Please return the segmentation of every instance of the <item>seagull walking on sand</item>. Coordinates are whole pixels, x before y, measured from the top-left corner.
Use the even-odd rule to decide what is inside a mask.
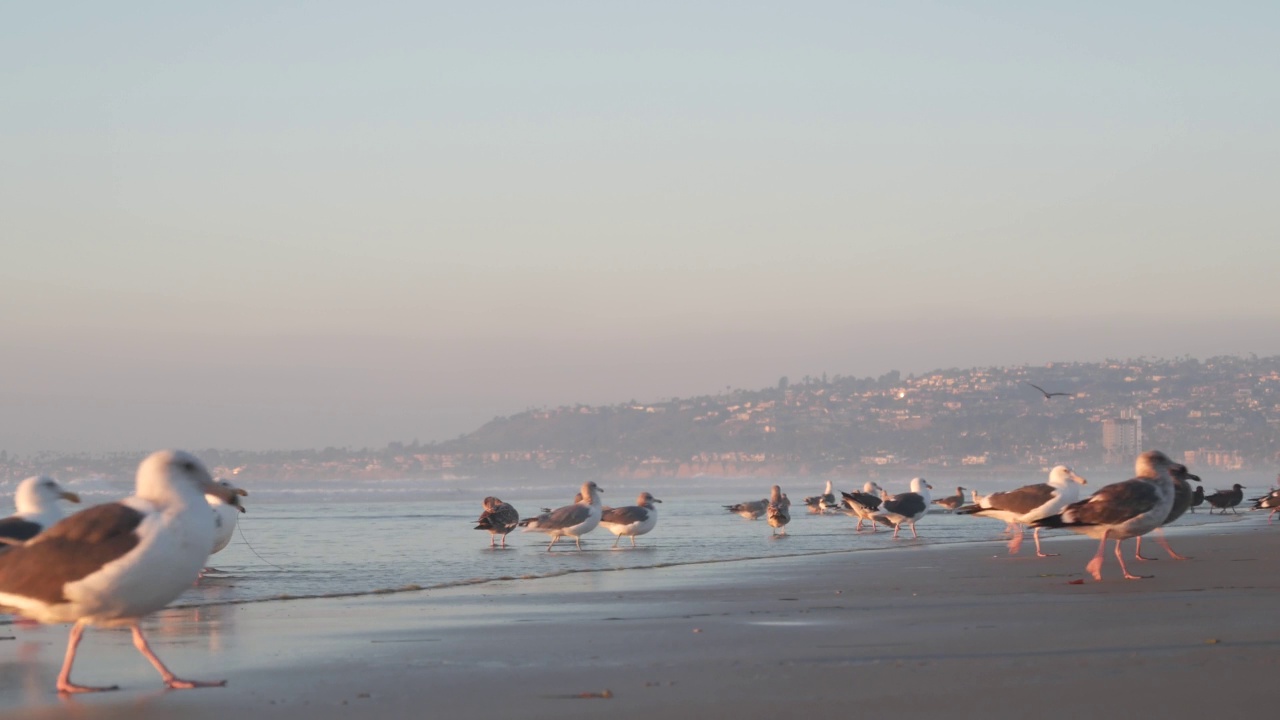
[[[167,688],[178,689],[225,685],[225,681],[206,682],[177,678],[151,650],[139,624],[141,618],[165,606],[195,582],[215,540],[206,492],[230,502],[235,494],[215,483],[204,465],[192,455],[179,451],[160,451],[144,459],[137,471],[135,496],[120,501],[96,506],[64,519],[29,542],[0,555],[0,605],[42,623],[74,623],[56,687],[61,694],[114,690],[116,686],[96,687],[74,684],[70,678],[78,644],[87,625],[131,627],[135,647],[159,671]]]
[[[1242,491],[1246,487],[1238,484],[1234,484],[1231,490],[1219,490],[1211,495],[1205,495],[1205,501],[1213,508],[1219,509],[1221,514],[1225,514],[1227,509],[1231,509],[1233,513],[1236,513],[1235,507],[1241,503],[1244,495]]]
[[[785,527],[790,521],[790,502],[786,495],[781,492],[780,486],[774,485],[771,489],[771,494],[766,513],[767,521],[773,530],[774,537],[778,535],[778,528],[782,529],[782,535],[786,535]]]
[[[483,510],[474,529],[479,530],[487,530],[490,534],[490,548],[493,548],[495,535],[501,538],[501,547],[505,549],[505,537],[518,526],[520,518],[516,508],[494,496],[487,496],[482,502]]]
[[[881,510],[873,515],[874,520],[894,527],[893,539],[897,539],[900,527],[906,523],[912,531],[914,538],[918,539],[915,526],[916,521],[926,515],[930,501],[930,491],[933,487],[922,478],[917,477],[911,480],[910,485],[911,491],[893,496],[883,502]]]
[[[1101,539],[1098,551],[1085,568],[1096,580],[1100,580],[1106,541],[1110,538],[1115,541],[1115,555],[1126,579],[1143,579],[1128,572],[1121,551],[1121,541],[1144,534],[1160,526],[1168,516],[1174,502],[1174,484],[1172,470],[1178,465],[1160,451],[1148,451],[1140,455],[1136,464],[1137,474],[1135,478],[1103,487],[1087,499],[1069,505],[1060,514],[1048,516],[1031,523],[1035,527],[1063,527]]]
[[[603,509],[600,524],[615,535],[614,549],[618,547],[618,542],[622,536],[630,536],[632,547],[636,546],[636,536],[646,534],[655,528],[658,516],[654,503],[662,503],[648,492],[642,492],[638,497],[635,506],[613,507]]]
[[[1078,475],[1067,465],[1058,465],[1050,471],[1048,482],[1024,486],[1013,491],[992,493],[971,505],[962,507],[955,512],[960,515],[979,515],[1003,520],[1011,530],[1012,537],[1008,545],[1009,555],[1018,554],[1024,538],[1024,526],[1042,518],[1062,512],[1066,507],[1077,500],[1079,495],[1079,486],[1087,483],[1086,479]],[[1048,557],[1056,555],[1042,552],[1039,535],[1041,528],[1035,527],[1033,534],[1038,557]]]
[[[54,479],[46,476],[29,477],[18,484],[14,496],[15,514],[0,520],[0,554],[9,547],[19,545],[35,537],[62,519],[64,515],[58,501],[64,499],[74,503],[80,503],[79,496],[62,488]]]
[[[602,490],[593,480],[583,484],[580,492],[582,499],[575,503],[519,522],[525,532],[536,531],[548,533],[552,538],[547,547],[548,553],[560,537],[567,535],[574,538],[577,549],[581,551],[580,537],[594,530],[600,524],[602,513],[600,494]]]
[[[1184,560],[1192,558],[1177,553],[1172,549],[1164,535],[1162,527],[1172,523],[1184,514],[1191,506],[1193,499],[1193,493],[1189,480],[1202,481],[1199,477],[1188,472],[1184,465],[1175,464],[1170,470],[1174,485],[1174,501],[1168,516],[1161,525],[1154,530],[1157,541],[1174,560]],[[1138,536],[1135,540],[1135,559],[1142,561],[1157,560],[1141,555],[1142,536]]]

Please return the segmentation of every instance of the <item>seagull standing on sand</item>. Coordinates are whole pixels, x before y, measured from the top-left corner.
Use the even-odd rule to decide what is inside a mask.
[[[1205,499],[1205,493],[1202,485],[1197,485],[1192,495],[1190,502],[1190,512],[1195,513],[1195,508],[1203,504]]]
[[[218,480],[217,483],[231,493],[231,500],[225,502],[220,496],[206,493],[205,497],[213,512],[215,523],[215,540],[210,554],[216,554],[225,548],[229,543],[237,526],[239,514],[246,512],[246,508],[241,504],[239,498],[248,495],[247,491],[237,487],[225,480]]]
[[[483,511],[477,521],[476,530],[488,530],[490,534],[490,548],[493,548],[495,536],[501,536],[501,547],[505,549],[505,538],[519,523],[519,515],[516,509],[511,505],[502,501],[498,497],[488,496],[482,501]]]
[[[603,509],[600,524],[615,535],[615,542],[613,547],[617,548],[619,539],[624,535],[630,537],[633,548],[636,544],[636,536],[648,533],[657,525],[657,511],[653,504],[663,502],[647,492],[641,492],[637,499],[636,505]]]
[[[869,481],[864,484],[861,492],[848,493],[841,492],[846,514],[859,518],[854,532],[860,532],[864,521],[868,521],[873,532],[877,532],[877,526],[873,518],[883,501],[878,494],[882,489],[877,483]]]
[[[77,494],[65,490],[52,478],[44,476],[26,478],[17,486],[14,498],[15,514],[0,520],[0,552],[4,552],[9,546],[18,545],[33,538],[63,518],[63,512],[57,501],[63,499],[79,504],[80,499]]]
[[[914,538],[918,538],[915,527],[915,522],[927,513],[932,486],[922,478],[913,478],[910,483],[911,491],[896,495],[884,501],[881,510],[873,515],[874,520],[894,527],[893,539],[897,539],[901,525],[905,523],[911,528]]]
[[[789,523],[791,518],[789,513],[790,503],[786,495],[781,492],[780,486],[774,485],[771,489],[771,494],[766,513],[767,521],[773,530],[774,537],[778,535],[778,529],[782,528],[782,535],[786,535],[785,525]]]
[[[1180,555],[1173,550],[1164,536],[1162,527],[1172,523],[1184,514],[1190,508],[1193,498],[1193,493],[1189,480],[1202,481],[1199,477],[1188,472],[1184,465],[1175,464],[1170,470],[1174,485],[1174,501],[1168,516],[1160,526],[1154,530],[1157,541],[1174,560],[1184,560],[1192,558]],[[1142,561],[1148,561],[1157,559],[1145,557],[1141,553],[1142,536],[1138,536],[1135,541],[1135,559]]]
[[[1121,542],[1125,539],[1142,535],[1160,526],[1168,516],[1173,505],[1174,493],[1172,470],[1177,465],[1160,451],[1148,451],[1141,454],[1136,463],[1137,477],[1103,487],[1087,499],[1071,504],[1059,514],[1046,517],[1031,524],[1036,527],[1065,527],[1100,539],[1099,550],[1085,568],[1096,580],[1100,580],[1104,549],[1108,538],[1115,540],[1115,555],[1126,579],[1142,579],[1127,572],[1121,552]]]
[[[1225,514],[1229,507],[1233,513],[1236,513],[1235,507],[1240,504],[1243,499],[1243,490],[1246,487],[1235,483],[1231,490],[1219,490],[1211,495],[1206,495],[1204,500],[1214,508],[1219,509],[1221,514]]]
[[[748,520],[755,520],[766,513],[769,503],[769,499],[762,499],[758,501],[751,501],[740,503],[733,505],[723,506],[730,512],[736,514]]]
[[[599,495],[602,491],[594,481],[589,481],[583,485],[580,493],[583,499],[578,502],[520,522],[525,532],[536,531],[548,533],[552,538],[547,547],[548,553],[560,537],[567,535],[574,538],[577,549],[581,552],[580,537],[592,531],[599,525],[602,515],[601,499]]]
[[[959,508],[956,513],[962,515],[979,515],[1003,520],[1011,529],[1013,536],[1008,545],[1009,555],[1018,554],[1024,538],[1024,526],[1049,515],[1056,515],[1079,498],[1079,486],[1087,483],[1086,479],[1078,475],[1068,466],[1060,465],[1051,469],[1048,482],[1024,486],[1013,491],[992,493],[971,505]],[[1038,557],[1049,557],[1055,554],[1045,554],[1041,548],[1039,534],[1041,528],[1036,527],[1033,534]]]
[[[135,646],[160,673],[167,688],[178,689],[224,685],[226,681],[204,682],[177,678],[151,650],[139,625],[140,619],[166,605],[194,583],[213,546],[214,528],[205,492],[230,501],[234,494],[215,483],[199,459],[182,451],[160,451],[146,458],[137,469],[136,495],[118,502],[98,505],[64,519],[28,543],[0,555],[0,605],[43,623],[74,623],[56,687],[61,694],[110,690],[118,688],[81,686],[71,682],[70,676],[80,638],[88,625],[131,627]]]

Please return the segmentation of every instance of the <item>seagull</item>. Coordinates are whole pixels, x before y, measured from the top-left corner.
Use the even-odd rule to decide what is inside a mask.
[[[1270,523],[1275,515],[1280,511],[1280,490],[1274,490],[1267,495],[1253,500],[1254,504],[1254,509],[1270,509],[1271,511],[1268,515],[1268,523]]]
[[[561,536],[567,535],[574,538],[577,549],[581,552],[580,537],[596,528],[600,524],[602,509],[599,494],[602,490],[593,480],[583,484],[581,491],[582,499],[577,502],[538,516],[520,521],[519,525],[524,528],[524,532],[535,531],[548,533],[552,538],[547,547],[548,553]]]
[[[873,518],[883,501],[878,494],[882,489],[877,483],[869,481],[864,484],[861,492],[848,493],[844,492],[841,493],[846,514],[859,518],[855,531],[860,532],[864,521],[868,521],[874,533],[878,530]]]
[[[117,686],[95,687],[73,684],[70,677],[77,648],[87,625],[131,627],[135,647],[159,671],[167,688],[180,689],[225,685],[225,681],[203,682],[177,678],[151,650],[139,625],[140,619],[168,604],[196,581],[215,539],[206,492],[230,502],[234,493],[215,483],[204,465],[191,454],[179,451],[161,451],[146,457],[137,470],[135,495],[118,502],[99,505],[63,519],[31,541],[0,555],[0,605],[42,623],[73,623],[64,662],[56,683],[60,694],[115,690]]]
[[[1203,504],[1205,499],[1205,493],[1202,485],[1197,485],[1192,495],[1190,503],[1190,512],[1195,513],[1195,508]]]
[[[1067,465],[1059,465],[1052,469],[1047,483],[1028,485],[1011,491],[993,493],[970,505],[959,508],[955,513],[961,515],[980,515],[1003,520],[1012,530],[1013,536],[1008,545],[1009,555],[1017,554],[1023,541],[1024,526],[1040,518],[1059,513],[1078,498],[1079,486],[1087,483],[1086,479],[1078,475]],[[1042,552],[1039,538],[1040,528],[1036,527],[1033,534],[1038,557],[1049,557],[1055,555]]]
[[[804,503],[809,509],[810,513],[822,513],[828,510],[839,508],[833,492],[832,483],[829,479],[826,483],[825,490],[822,495],[809,497],[804,498]]]
[[[1059,396],[1074,397],[1074,393],[1058,392],[1050,392],[1045,390],[1039,386],[1029,382],[1025,383],[1041,392],[1043,394],[1046,401],[1050,400],[1053,396]]]
[[[957,487],[956,495],[939,498],[932,501],[932,504],[937,504],[948,510],[954,511],[964,504],[964,493],[966,489],[962,487]]]
[[[1156,540],[1174,560],[1183,560],[1191,558],[1180,555],[1173,550],[1164,536],[1162,527],[1172,523],[1184,514],[1190,507],[1193,500],[1193,493],[1189,480],[1201,481],[1200,477],[1188,472],[1185,466],[1175,464],[1170,470],[1174,483],[1174,502],[1168,516],[1161,525],[1155,531]],[[1157,558],[1147,558],[1141,554],[1142,537],[1138,536],[1135,541],[1135,559],[1142,561],[1154,560]]]
[[[498,497],[488,496],[482,502],[484,510],[477,521],[476,530],[488,530],[490,534],[490,548],[493,548],[494,536],[501,536],[501,547],[505,549],[505,538],[519,523],[519,515],[516,509],[511,505],[502,501]]]
[[[1103,487],[1087,499],[1070,504],[1060,514],[1048,516],[1031,523],[1033,527],[1065,527],[1100,539],[1099,550],[1085,568],[1096,580],[1100,580],[1105,544],[1108,538],[1115,540],[1115,554],[1126,579],[1142,579],[1127,572],[1120,549],[1121,540],[1144,534],[1160,526],[1168,516],[1174,501],[1174,484],[1171,471],[1177,465],[1160,451],[1146,451],[1136,461],[1137,477]]]
[[[911,480],[911,491],[893,496],[883,502],[881,510],[873,515],[873,520],[894,526],[893,539],[897,538],[901,525],[905,523],[911,528],[914,538],[918,538],[915,527],[915,522],[927,513],[932,486],[923,479],[918,477]]]
[[[52,478],[45,476],[36,476],[25,479],[17,485],[14,498],[15,514],[0,520],[0,554],[10,547],[24,543],[50,527],[63,517],[63,512],[57,502],[61,498],[77,504],[81,501],[78,495],[65,490]]]
[[[632,547],[636,547],[635,537],[650,532],[657,524],[657,511],[653,504],[663,502],[647,492],[641,492],[634,506],[603,509],[600,524],[616,535],[613,548],[617,548],[619,539],[625,535],[631,538]]]
[[[217,495],[206,493],[205,498],[212,509],[215,522],[215,539],[210,555],[215,554],[221,551],[229,544],[238,522],[238,515],[247,511],[238,498],[249,495],[247,491],[237,487],[226,480],[217,480],[217,484],[225,488],[231,492],[231,500],[225,501]]]
[[[1235,483],[1231,490],[1218,490],[1214,494],[1205,496],[1205,501],[1215,508],[1219,509],[1225,515],[1226,509],[1230,508],[1233,513],[1236,513],[1235,507],[1244,499],[1242,490],[1246,487]]]
[[[786,495],[781,492],[780,486],[774,485],[771,489],[771,494],[766,513],[767,521],[773,530],[774,537],[778,535],[777,529],[783,528],[781,535],[786,535],[785,527],[790,521],[790,502]]]
[[[751,501],[740,503],[733,505],[724,506],[727,510],[744,518],[750,520],[755,520],[766,513],[769,503],[769,499],[762,499],[758,501]]]

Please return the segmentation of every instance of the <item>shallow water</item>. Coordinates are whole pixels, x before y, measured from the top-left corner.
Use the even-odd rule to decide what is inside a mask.
[[[489,533],[472,529],[485,495],[496,495],[513,504],[523,517],[537,514],[540,508],[568,504],[577,488],[575,483],[551,479],[527,484],[473,480],[353,482],[260,482],[248,487],[247,509],[229,546],[208,562],[217,569],[175,602],[183,606],[381,592],[583,572],[913,546],[1003,539],[1003,524],[994,520],[934,512],[917,522],[920,540],[913,540],[905,527],[900,540],[893,541],[889,531],[855,533],[855,520],[841,514],[810,515],[799,501],[802,496],[820,494],[824,480],[796,479],[780,482],[794,503],[786,537],[775,538],[764,520],[748,521],[725,511],[724,505],[767,496],[770,482],[750,479],[664,479],[653,481],[602,481],[606,504],[631,505],[640,491],[648,490],[660,499],[658,526],[632,549],[627,539],[614,551],[612,534],[601,527],[583,538],[583,552],[575,552],[572,540],[562,539],[553,552],[546,552],[547,536],[533,532],[511,532],[506,550],[489,548]],[[121,496],[129,489],[100,481],[67,482],[92,504]],[[1043,479],[1032,475],[973,483],[980,492],[1011,488]],[[1232,521],[1244,516],[1210,516],[1202,510],[1182,517],[1178,526]],[[883,483],[891,492],[905,492],[907,481]],[[1260,477],[1239,482],[1262,487],[1268,483]],[[1035,552],[1029,536],[1022,553]],[[1055,535],[1044,533],[1047,552]],[[948,493],[935,483],[935,497]],[[1087,490],[1102,485],[1094,480]]]

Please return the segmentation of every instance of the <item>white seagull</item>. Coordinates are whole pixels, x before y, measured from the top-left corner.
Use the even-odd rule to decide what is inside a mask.
[[[877,532],[877,526],[873,518],[883,501],[878,494],[882,489],[877,483],[869,481],[864,484],[862,491],[853,493],[841,492],[845,513],[858,519],[854,532],[860,532],[864,521],[868,521],[873,532]]]
[[[217,484],[221,486],[231,493],[230,501],[224,501],[222,496],[206,493],[205,498],[213,512],[215,524],[215,538],[210,554],[216,554],[225,548],[229,543],[237,526],[239,514],[246,512],[246,508],[241,504],[239,498],[248,495],[247,491],[235,486],[227,480],[216,480]]]
[[[0,520],[0,552],[4,552],[8,547],[26,542],[53,525],[64,516],[57,500],[64,499],[77,504],[81,501],[78,495],[65,490],[52,478],[44,476],[26,478],[17,486],[14,497],[15,514]]]
[[[1168,517],[1174,501],[1174,483],[1171,471],[1179,466],[1160,451],[1146,451],[1136,461],[1137,477],[1103,487],[1087,499],[1069,505],[1060,514],[1048,516],[1031,523],[1035,527],[1063,527],[1101,539],[1098,550],[1085,569],[1097,580],[1101,580],[1101,570],[1105,545],[1108,538],[1115,540],[1115,555],[1126,579],[1143,579],[1128,572],[1121,553],[1121,541],[1142,535],[1160,526]]]
[[[643,492],[637,497],[636,506],[614,507],[603,509],[600,524],[615,535],[615,542],[613,547],[617,548],[619,539],[625,535],[631,538],[632,548],[636,545],[635,537],[648,533],[656,526],[658,516],[654,503],[662,503],[648,492]]]
[[[70,677],[78,643],[87,625],[131,627],[135,646],[160,673],[167,687],[175,689],[225,685],[225,681],[205,682],[177,678],[150,649],[139,625],[141,618],[167,605],[195,582],[215,539],[206,492],[230,501],[234,493],[216,484],[203,464],[192,455],[179,451],[160,451],[146,458],[137,469],[136,494],[119,502],[98,505],[64,519],[29,542],[0,555],[0,605],[42,623],[73,623],[64,662],[56,683],[60,694],[112,690],[117,686],[95,687],[72,684]]]
[[[922,478],[913,478],[910,483],[911,491],[893,496],[884,501],[880,510],[875,513],[872,519],[894,527],[893,539],[897,538],[901,525],[905,523],[911,528],[914,538],[918,538],[915,527],[915,522],[926,514],[930,503],[930,491],[932,487]]]
[[[1025,486],[1012,491],[992,493],[973,504],[959,508],[955,513],[961,515],[978,515],[1000,519],[1012,528],[1013,536],[1008,545],[1010,555],[1017,554],[1023,541],[1024,526],[1042,518],[1060,513],[1070,504],[1077,501],[1079,494],[1079,486],[1087,483],[1086,479],[1078,475],[1067,465],[1058,465],[1051,470],[1048,482]],[[1033,535],[1038,557],[1049,557],[1055,555],[1042,552],[1039,536],[1041,528],[1035,527]]]
[[[520,522],[525,532],[536,531],[548,533],[552,538],[547,547],[548,552],[561,536],[567,535],[573,537],[578,550],[581,550],[580,537],[593,530],[599,525],[602,514],[601,501],[599,495],[602,491],[594,481],[589,481],[582,486],[581,493],[583,499],[574,504],[562,507],[543,514]]]

